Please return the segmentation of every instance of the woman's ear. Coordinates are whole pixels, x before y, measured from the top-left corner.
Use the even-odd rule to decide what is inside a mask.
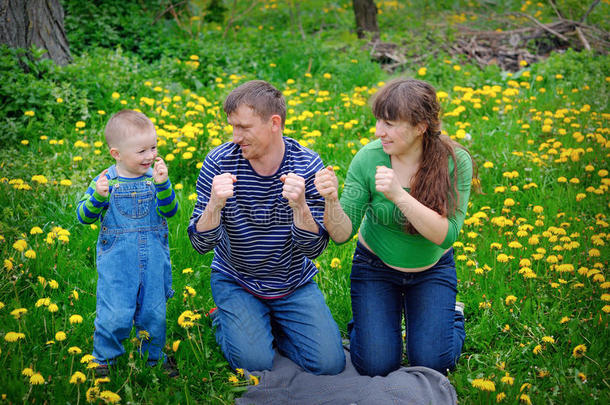
[[[422,135],[427,131],[428,127],[428,126],[426,123],[422,122],[418,124],[417,127],[419,134]]]

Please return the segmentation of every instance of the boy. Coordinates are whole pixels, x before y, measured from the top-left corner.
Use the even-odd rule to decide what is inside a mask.
[[[106,125],[105,136],[110,152],[116,163],[94,178],[77,206],[77,217],[82,224],[92,224],[99,218],[101,222],[101,230],[98,237],[96,262],[98,274],[96,312],[93,355],[98,366],[95,373],[99,376],[108,375],[108,367],[119,356],[125,353],[121,341],[128,338],[134,323],[141,341],[140,353],[148,353],[148,363],[152,365],[162,358],[164,368],[170,376],[178,375],[173,359],[168,359],[162,352],[165,343],[166,325],[166,300],[173,296],[171,268],[169,251],[167,218],[171,217],[177,212],[178,204],[168,176],[168,170],[162,158],[157,155],[157,137],[154,125],[144,114],[130,110],[122,110],[112,116]]]

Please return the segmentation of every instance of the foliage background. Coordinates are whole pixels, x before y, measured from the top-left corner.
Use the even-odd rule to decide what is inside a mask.
[[[0,190],[0,253],[4,262],[0,280],[0,393],[2,401],[13,403],[46,400],[50,402],[113,401],[144,403],[189,402],[229,403],[253,382],[232,372],[221,355],[205,313],[214,306],[209,287],[210,254],[198,256],[185,236],[199,164],[212,147],[232,138],[219,104],[233,87],[254,77],[269,81],[285,93],[290,108],[286,134],[311,147],[343,177],[355,152],[374,137],[368,98],[390,76],[372,59],[364,41],[356,39],[350,1],[287,1],[235,2],[193,1],[167,12],[167,1],[126,2],[109,0],[90,2],[64,1],[66,30],[75,62],[62,69],[43,59],[28,62],[22,51],[0,48]],[[451,40],[461,25],[507,30],[499,17],[510,11],[526,12],[545,22],[554,18],[548,3],[523,2],[417,1],[377,1],[382,40],[408,45],[409,62],[396,74],[427,79],[438,89],[444,112],[444,130],[469,148],[478,164],[483,194],[472,196],[468,217],[456,249],[460,297],[466,304],[467,338],[458,368],[449,375],[462,403],[568,403],[609,401],[608,378],[608,225],[608,56],[565,50],[515,73],[474,66],[464,58],[446,53],[440,45]],[[179,215],[170,221],[175,297],[168,302],[168,349],[177,358],[182,377],[169,380],[159,368],[148,368],[136,354],[137,338],[126,342],[127,353],[106,382],[95,381],[82,356],[91,351],[95,303],[95,246],[98,230],[78,224],[74,210],[90,179],[112,163],[103,144],[103,128],[109,115],[122,108],[138,108],[156,121],[160,142],[180,204]],[[340,248],[332,244],[317,260],[321,273],[316,277],[343,334],[350,317],[349,276],[353,242]],[[601,2],[588,20],[607,29],[608,2]],[[579,1],[557,2],[564,11],[581,16],[583,7]],[[78,370],[86,376],[81,384],[70,382]],[[185,311],[192,311],[193,326],[185,322]],[[16,61],[27,63],[31,71],[25,74]],[[227,6],[225,11],[209,7],[213,3]]]

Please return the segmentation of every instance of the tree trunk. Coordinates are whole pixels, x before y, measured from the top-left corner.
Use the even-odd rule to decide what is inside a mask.
[[[72,61],[67,40],[64,29],[64,12],[59,0],[0,0],[0,43],[5,44],[13,48],[29,48],[33,45],[48,51],[45,55],[59,65],[64,65]]]
[[[353,6],[355,15],[357,34],[358,38],[364,38],[367,32],[372,34],[374,39],[379,38],[379,31],[377,23],[377,8],[373,0],[353,0]]]

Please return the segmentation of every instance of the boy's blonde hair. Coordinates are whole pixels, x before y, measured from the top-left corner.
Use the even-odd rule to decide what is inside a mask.
[[[141,112],[125,109],[114,114],[107,123],[105,129],[105,137],[109,148],[117,147],[121,140],[134,133],[141,133],[147,131],[155,131],[154,125],[150,119]]]

